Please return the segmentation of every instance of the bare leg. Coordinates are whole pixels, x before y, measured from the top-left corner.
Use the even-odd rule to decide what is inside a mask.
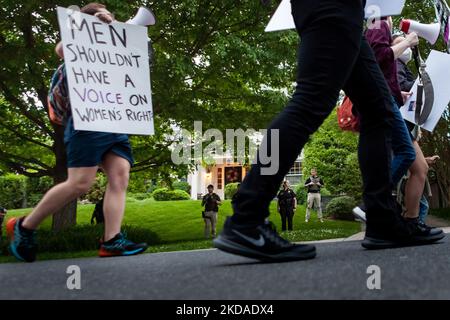
[[[416,159],[410,168],[410,176],[406,184],[405,191],[405,208],[404,216],[408,218],[416,218],[419,216],[419,212],[420,200],[422,196],[424,189],[425,181],[427,176],[428,170],[428,165],[425,159],[420,147],[416,141],[414,141],[414,145],[416,152]]]
[[[66,181],[55,186],[49,190],[38,204],[28,216],[23,221],[22,226],[27,229],[36,230],[45,218],[53,214],[68,203],[76,199],[81,195],[87,192],[90,188],[95,178],[98,167],[84,167],[82,168],[68,168],[68,178]]]
[[[128,185],[130,167],[130,163],[125,159],[111,152],[105,156],[102,166],[108,178],[108,182],[104,200],[104,206],[103,206],[105,221],[105,228],[104,241],[107,241],[113,238],[121,231],[121,226],[124,214],[125,206],[126,192]]]

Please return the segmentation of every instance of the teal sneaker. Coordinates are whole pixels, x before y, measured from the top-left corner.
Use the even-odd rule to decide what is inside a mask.
[[[32,262],[36,260],[37,245],[36,238],[36,230],[27,230],[21,227],[22,222],[24,217],[21,218],[13,218],[9,219],[6,226],[8,238],[10,239],[10,245],[9,247],[10,251],[18,260],[28,262]]]
[[[100,257],[127,256],[136,255],[144,252],[149,246],[145,243],[135,243],[127,239],[125,233],[119,233],[113,238],[108,241],[101,243],[99,253]]]

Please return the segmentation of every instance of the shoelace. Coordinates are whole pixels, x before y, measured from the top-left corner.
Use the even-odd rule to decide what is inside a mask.
[[[36,241],[35,237],[36,233],[35,231],[31,232],[19,232],[21,231],[17,232],[15,236],[17,240],[18,244],[19,242],[21,246],[28,248],[28,249],[33,248],[36,246]]]
[[[288,241],[279,236],[276,230],[276,228],[273,222],[269,222],[264,225],[264,226],[260,228],[260,230],[265,236],[268,239],[274,243],[278,246],[285,248],[292,246],[292,244]]]
[[[128,245],[132,244],[132,242],[131,241],[127,239],[127,235],[126,232],[123,232],[118,239],[116,239],[112,245],[112,247],[117,248],[122,248]]]

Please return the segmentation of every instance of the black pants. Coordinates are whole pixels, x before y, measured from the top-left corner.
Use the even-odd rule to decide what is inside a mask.
[[[391,195],[390,163],[391,159],[391,137],[393,113],[392,99],[385,80],[372,51],[363,35],[364,0],[292,0],[292,9],[297,30],[301,38],[298,59],[297,87],[289,103],[279,115],[273,120],[263,141],[268,147],[268,155],[278,151],[270,148],[271,130],[279,129],[279,169],[276,175],[261,175],[261,168],[270,166],[258,162],[254,164],[239,189],[233,200],[234,215],[233,220],[237,222],[260,222],[269,215],[269,204],[275,196],[280,184],[298,156],[311,134],[315,132],[335,107],[341,88],[351,98],[360,115],[361,125],[358,153],[363,180],[363,193],[367,211],[368,226],[377,223],[385,224],[387,220],[393,220],[395,203]]]
[[[280,213],[282,224],[282,231],[289,230],[293,230],[293,220],[294,212],[293,208],[286,208],[280,207]],[[286,230],[286,226],[287,224],[287,228]]]

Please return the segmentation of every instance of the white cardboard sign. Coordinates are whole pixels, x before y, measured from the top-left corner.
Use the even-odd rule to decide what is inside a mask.
[[[148,58],[147,31],[145,27],[117,22],[109,24],[104,23],[95,17],[69,9],[58,7],[57,12],[60,29],[67,75],[70,99],[75,129],[82,130],[134,134],[149,135],[154,133],[152,102],[150,82],[150,74]]]
[[[432,81],[434,90],[434,103],[432,111],[427,120],[421,127],[429,132],[433,131],[442,115],[450,102],[450,80],[449,76],[450,72],[450,56],[449,54],[433,50],[430,54],[426,62],[427,67],[426,69]],[[400,110],[404,118],[411,123],[415,123],[415,104],[417,97],[417,89],[418,81],[417,79],[412,89],[413,95],[407,100],[405,104]]]
[[[406,0],[367,0],[365,9],[365,13],[366,18],[377,18],[385,16],[396,15],[400,15],[403,9]],[[269,22],[265,30],[267,32],[291,29],[295,29],[295,26],[291,11],[291,0],[283,0],[280,4],[276,11]]]

